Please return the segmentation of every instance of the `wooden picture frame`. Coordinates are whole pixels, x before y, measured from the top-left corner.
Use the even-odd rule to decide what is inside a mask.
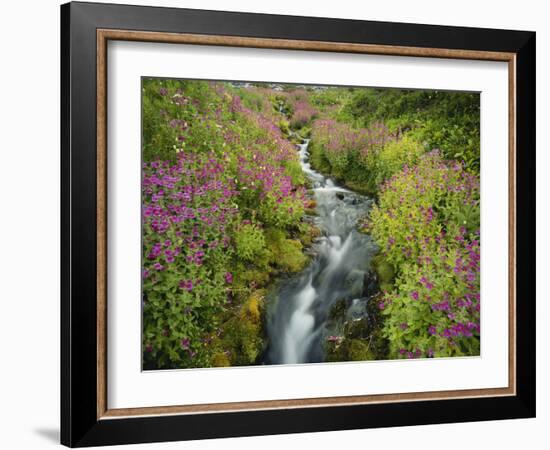
[[[529,32],[237,13],[72,2],[61,7],[61,119],[62,228],[61,233],[61,343],[61,442],[69,447],[335,430],[437,423],[535,417],[535,33]],[[107,404],[107,374],[106,351],[107,334],[106,279],[107,270],[106,179],[107,169],[107,44],[109,40],[135,41],[332,52],[505,61],[509,68],[509,189],[507,193],[509,205],[509,382],[507,388],[262,401],[122,409],[110,409]]]

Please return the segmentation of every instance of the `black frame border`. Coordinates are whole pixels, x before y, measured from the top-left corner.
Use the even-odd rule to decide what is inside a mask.
[[[61,5],[61,444],[74,447],[306,432],[534,417],[536,409],[535,386],[535,264],[535,57],[536,35],[532,32],[259,14],[74,2]],[[97,420],[97,316],[96,187],[96,29],[111,29],[317,41],[504,52],[516,53],[516,350],[516,396],[511,396],[286,409],[103,419]]]

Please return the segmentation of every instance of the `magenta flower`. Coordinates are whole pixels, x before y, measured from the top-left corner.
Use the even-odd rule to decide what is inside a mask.
[[[181,280],[179,284],[179,287],[186,290],[191,291],[193,288],[193,284],[192,280]]]
[[[225,281],[229,284],[231,284],[233,281],[233,277],[231,273],[230,272],[226,272],[225,277]]]
[[[411,298],[414,300],[418,300],[419,299],[419,295],[418,291],[413,291],[411,294]]]

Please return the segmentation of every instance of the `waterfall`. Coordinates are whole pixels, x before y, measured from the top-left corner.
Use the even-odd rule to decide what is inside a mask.
[[[371,199],[339,186],[335,182],[312,169],[309,162],[308,139],[298,146],[299,159],[303,171],[312,182],[317,215],[314,220],[323,233],[313,245],[314,256],[310,265],[301,273],[280,283],[267,322],[268,346],[264,362],[270,364],[294,364],[324,361],[323,340],[326,333],[325,325],[331,306],[339,299],[354,301],[361,295],[370,264],[370,260],[376,251],[376,247],[370,236],[356,232],[357,221],[367,213],[372,204]]]

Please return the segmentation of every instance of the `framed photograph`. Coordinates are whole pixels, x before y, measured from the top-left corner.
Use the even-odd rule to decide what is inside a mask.
[[[535,417],[535,33],[531,32],[72,2],[61,7],[62,221],[61,442],[71,447]]]

